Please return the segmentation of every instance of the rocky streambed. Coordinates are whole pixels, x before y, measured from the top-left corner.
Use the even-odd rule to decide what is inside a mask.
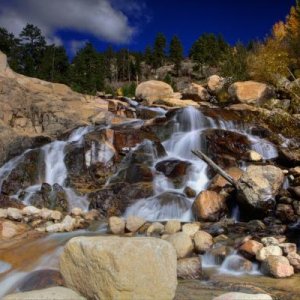
[[[161,299],[210,299],[230,291],[257,294],[269,294],[275,299],[298,299],[300,294],[298,288],[300,264],[300,257],[297,253],[300,207],[300,173],[297,151],[292,152],[288,146],[297,142],[279,135],[274,140],[274,133],[265,124],[256,122],[254,117],[249,120],[245,115],[256,114],[236,106],[229,109],[216,108],[210,104],[167,109],[163,104],[147,107],[127,98],[108,100],[108,108],[118,119],[75,128],[60,135],[58,139],[43,146],[28,150],[8,161],[0,169],[0,275],[1,297],[7,294],[60,286],[69,286],[87,298],[108,297],[119,291],[132,291],[131,281],[142,286],[137,295],[147,289],[153,291],[152,298]],[[232,185],[191,152],[197,149],[204,152],[237,181],[246,186],[249,197],[245,198],[238,194]],[[102,261],[105,272],[99,272],[121,281],[118,289],[112,281],[110,289],[99,292],[85,282],[97,277],[101,283],[107,281],[89,261]],[[59,263],[59,258],[67,241],[74,237],[83,237],[71,241],[66,247],[75,250],[65,250],[64,263]],[[73,274],[82,274],[81,285],[74,279]],[[84,249],[86,256],[76,252],[77,247]],[[119,278],[114,272],[114,264],[120,271]],[[108,253],[109,260],[104,259],[101,253]],[[132,273],[130,281],[125,279]],[[155,249],[160,249],[158,257]]]

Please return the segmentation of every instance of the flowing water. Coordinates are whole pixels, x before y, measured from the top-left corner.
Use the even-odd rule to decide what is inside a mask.
[[[200,149],[206,152],[206,145],[203,133],[207,129],[222,129],[245,134],[251,143],[253,149],[262,155],[264,159],[271,159],[277,156],[276,148],[269,142],[253,134],[251,128],[236,122],[217,120],[205,116],[199,111],[191,106],[177,112],[173,118],[172,135],[162,143],[168,155],[160,159],[155,156],[152,168],[154,179],[153,183],[155,193],[153,197],[141,199],[126,210],[125,215],[137,215],[149,220],[179,219],[185,221],[189,221],[193,218],[191,210],[193,199],[186,198],[183,192],[186,185],[198,192],[206,188],[210,181],[207,164],[191,154],[191,150]],[[40,269],[58,268],[58,257],[66,241],[73,236],[95,234],[103,234],[103,227],[96,232],[80,231],[69,233],[53,234],[24,245],[24,250],[18,252],[11,261],[0,256],[0,298],[7,293],[15,289],[19,282],[30,272]],[[83,141],[84,135],[96,129],[90,126],[75,129],[66,141],[55,141],[40,148],[44,158],[44,168],[40,171],[39,181],[33,185],[26,188],[27,195],[23,202],[29,203],[31,196],[40,189],[43,181],[52,185],[57,183],[65,189],[71,207],[81,207],[86,209],[88,204],[85,196],[78,195],[76,191],[67,186],[66,181],[68,173],[65,161],[65,150],[67,145],[72,144],[80,145]],[[181,160],[189,163],[188,173],[184,179],[184,183],[179,187],[163,174],[155,170],[155,164],[167,159],[172,160]],[[111,150],[106,144],[97,148],[93,144],[91,149],[85,154],[85,162],[88,167],[97,161],[106,162],[111,159]],[[3,182],[17,165],[22,162],[26,153],[31,150],[28,150],[21,155],[9,161],[0,168],[0,193]],[[203,267],[215,265],[211,257],[203,257]],[[141,126],[142,121],[138,121],[122,124],[123,127]],[[26,261],[25,265],[13,265],[16,257]],[[239,214],[237,206],[234,211],[233,216],[237,219]],[[31,252],[36,253],[33,258],[25,256]],[[226,259],[220,270],[226,270]],[[165,197],[167,194],[172,196],[167,202]],[[237,258],[233,255],[229,260]],[[240,166],[245,169],[245,163]],[[160,115],[164,112],[159,110]]]

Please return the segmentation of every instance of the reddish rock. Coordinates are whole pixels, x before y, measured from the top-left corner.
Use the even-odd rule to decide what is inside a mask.
[[[248,258],[252,258],[255,257],[259,250],[263,248],[263,244],[260,243],[254,240],[248,240],[239,248],[239,252],[244,256]]]
[[[294,274],[294,270],[293,266],[290,265],[289,260],[285,257],[283,256],[271,255],[263,262],[262,267],[262,272],[267,275],[270,275],[276,278],[283,278],[292,276]]]
[[[230,183],[221,176],[218,173],[213,179],[211,183],[211,188],[222,188],[226,185],[230,185]],[[243,172],[240,168],[234,167],[230,167],[232,168],[225,169],[226,173],[228,174],[236,180],[239,180],[243,173]]]
[[[207,221],[217,221],[223,215],[226,210],[226,202],[224,197],[213,191],[212,191],[207,190],[200,193],[195,200],[193,204],[193,211],[197,219]]]

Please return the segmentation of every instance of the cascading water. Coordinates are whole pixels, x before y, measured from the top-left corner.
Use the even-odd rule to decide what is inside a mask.
[[[184,186],[187,186],[193,189],[198,193],[203,190],[208,186],[210,180],[207,174],[207,165],[193,155],[191,151],[197,149],[204,151],[206,150],[205,139],[202,133],[208,129],[222,129],[239,133],[246,135],[252,146],[252,149],[262,155],[263,159],[269,159],[277,157],[277,150],[273,144],[250,133],[252,128],[246,128],[241,124],[230,121],[216,120],[212,118],[204,116],[200,111],[192,107],[187,107],[176,114],[174,118],[174,123],[171,137],[162,144],[167,152],[167,156],[155,161],[153,167],[153,173],[155,174],[154,183],[155,196],[150,198],[142,199],[127,209],[124,216],[133,215],[137,215],[149,220],[179,219],[183,221],[190,221],[192,218],[191,208],[193,200],[185,198],[189,205],[183,205],[182,200],[178,202],[174,201],[166,205],[160,201],[160,195],[167,192],[174,192],[183,195],[184,187],[176,188],[170,179],[163,174],[157,172],[154,167],[156,163],[168,159],[180,160],[189,162],[190,166],[186,177]],[[233,213],[233,218],[238,218],[239,214],[238,207],[236,207]]]
[[[26,196],[23,200],[24,204],[29,204],[30,199],[34,193],[40,190],[42,182],[45,182],[51,185],[56,183],[63,187],[67,195],[69,201],[70,207],[79,207],[86,209],[88,205],[86,197],[77,195],[73,189],[66,186],[66,181],[68,174],[64,159],[65,159],[65,147],[71,143],[75,143],[80,144],[84,135],[93,130],[93,127],[88,126],[86,127],[81,127],[73,131],[67,141],[55,141],[44,146],[39,150],[42,152],[44,159],[44,169],[40,170],[39,179],[34,185],[27,187],[24,191]],[[25,154],[32,150],[27,150],[21,155],[11,160],[0,168],[0,193],[3,182],[17,165],[24,159]],[[21,191],[19,191],[16,196],[18,196]]]

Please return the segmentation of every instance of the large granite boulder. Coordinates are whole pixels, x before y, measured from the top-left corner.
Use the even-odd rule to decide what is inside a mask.
[[[175,250],[170,243],[163,240],[147,237],[130,238],[110,237],[105,237],[77,237],[70,240],[65,247],[60,260],[60,269],[67,286],[79,292],[86,297],[90,299],[131,299],[135,300],[142,299],[174,299],[177,282],[177,260]]]

